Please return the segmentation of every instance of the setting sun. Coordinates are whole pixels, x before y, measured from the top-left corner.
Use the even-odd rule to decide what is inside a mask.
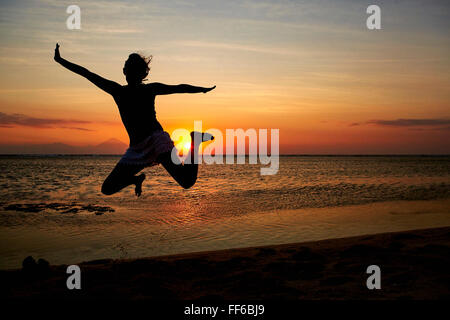
[[[174,142],[176,147],[180,152],[181,154],[185,154],[190,150],[191,144],[191,139],[189,135],[183,135],[175,141],[175,139]],[[174,139],[175,138],[173,136],[172,139]]]

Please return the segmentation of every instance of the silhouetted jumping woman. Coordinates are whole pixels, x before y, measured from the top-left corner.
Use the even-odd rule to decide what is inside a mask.
[[[123,86],[115,82],[104,78],[80,66],[61,58],[59,50],[59,44],[56,44],[54,59],[64,67],[84,77],[101,89],[112,95],[118,107],[122,121],[127,131],[130,141],[129,148],[103,183],[101,191],[106,195],[111,195],[130,185],[135,185],[135,194],[140,197],[145,174],[135,175],[143,169],[160,163],[183,188],[189,188],[195,184],[197,178],[198,166],[194,160],[194,156],[197,152],[201,142],[213,140],[213,136],[207,133],[191,132],[191,147],[187,158],[191,160],[188,164],[177,164],[172,161],[171,155],[174,144],[169,135],[162,127],[156,118],[155,105],[155,95],[164,95],[176,93],[207,93],[216,87],[205,88],[185,84],[175,85],[168,85],[156,82],[147,84],[142,83],[149,73],[149,64],[152,57],[146,58],[136,53],[130,54],[124,65],[123,71],[128,85]]]

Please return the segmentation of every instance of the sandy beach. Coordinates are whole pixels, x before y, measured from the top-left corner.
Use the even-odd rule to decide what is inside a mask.
[[[82,274],[82,290],[67,290],[66,285],[66,264],[33,270],[18,269],[0,271],[1,291],[2,298],[77,299],[135,299],[190,300],[194,299],[211,300],[267,300],[280,299],[284,300],[349,299],[363,300],[396,299],[450,299],[450,294],[448,269],[450,265],[450,227],[380,234],[310,242],[186,254],[125,260],[106,259],[79,263]],[[367,290],[366,281],[369,276],[366,272],[368,265],[378,265],[381,270],[381,290]]]

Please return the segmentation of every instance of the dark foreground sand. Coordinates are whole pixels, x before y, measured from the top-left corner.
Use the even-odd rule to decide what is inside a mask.
[[[441,228],[382,234],[304,243],[186,254],[129,260],[100,260],[81,263],[82,290],[67,290],[66,285],[66,266],[52,266],[47,270],[28,272],[21,270],[0,271],[1,298],[21,298],[94,299],[98,298],[131,299],[209,299],[213,300],[316,299],[450,299],[450,227]],[[381,290],[368,290],[366,286],[366,268],[374,264],[381,267]]]

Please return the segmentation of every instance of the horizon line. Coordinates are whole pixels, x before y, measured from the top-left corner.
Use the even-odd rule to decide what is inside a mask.
[[[330,154],[316,153],[318,154],[308,153],[303,154],[299,153],[297,154],[277,154],[280,156],[429,156],[433,157],[444,156],[450,156],[450,153],[444,154],[413,153],[401,153],[397,154],[393,153],[384,153],[368,154],[362,153],[348,154],[350,153],[342,154]],[[89,153],[84,154],[82,153],[78,154],[74,153],[10,153],[0,153],[0,156],[122,156],[122,153],[118,154],[109,154],[105,153],[101,154]],[[234,157],[243,156],[247,157],[251,155],[258,156],[258,154],[249,154],[241,155],[234,154],[233,153]],[[232,154],[217,154],[217,156],[227,156]],[[273,156],[269,154],[265,156]]]

